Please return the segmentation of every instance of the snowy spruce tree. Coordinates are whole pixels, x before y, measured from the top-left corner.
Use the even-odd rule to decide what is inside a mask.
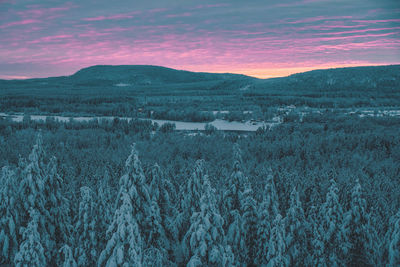
[[[246,184],[244,192],[241,195],[241,206],[243,229],[245,234],[245,238],[246,250],[241,252],[245,255],[247,264],[253,264],[255,256],[255,248],[257,237],[257,224],[258,220],[257,215],[257,204],[253,196],[253,191],[250,184]]]
[[[78,217],[75,227],[75,238],[76,242],[75,253],[75,257],[77,261],[78,266],[93,266],[97,262],[98,254],[98,235],[97,212],[97,208],[93,199],[93,194],[92,190],[88,187],[81,187],[80,191],[81,193],[81,199],[79,204],[79,208]]]
[[[150,208],[150,216],[146,218],[146,223],[149,227],[149,233],[148,238],[146,242],[146,249],[143,253],[146,260],[144,263],[144,266],[160,266],[165,265],[168,260],[169,241],[166,236],[164,228],[162,224],[162,220],[159,207],[156,201],[152,200]],[[148,259],[152,260],[149,263]]]
[[[346,231],[343,226],[343,212],[342,207],[339,201],[338,193],[338,189],[334,180],[331,180],[331,185],[326,196],[326,200],[323,204],[320,210],[320,222],[318,230],[322,240],[324,249],[324,260],[319,260],[320,262],[324,262],[329,266],[342,266],[346,263],[346,259],[348,252],[349,245]]]
[[[378,245],[378,237],[375,230],[371,224],[370,215],[367,211],[366,201],[362,196],[362,191],[360,183],[357,178],[356,184],[351,194],[351,204],[350,209],[345,215],[344,222],[344,226],[347,232],[350,243],[348,263],[349,266],[377,266],[377,254],[379,250]]]
[[[118,207],[121,200],[121,194],[126,193],[128,194],[131,201],[131,205],[133,209],[133,213],[137,222],[139,226],[140,232],[144,241],[147,241],[152,227],[148,223],[147,218],[151,216],[151,200],[149,192],[149,188],[146,183],[146,179],[142,167],[142,165],[139,159],[137,151],[133,143],[131,150],[131,152],[125,164],[125,174],[120,178],[119,183],[119,192],[117,197],[117,201],[115,207]]]
[[[306,259],[306,264],[310,266],[318,266],[320,267],[327,266],[324,255],[324,243],[322,237],[319,232],[320,230],[319,226],[320,220],[320,215],[317,207],[313,205],[309,209],[309,213],[307,218],[309,227],[307,233],[308,234],[307,250],[312,253],[309,253]]]
[[[142,251],[143,245],[138,224],[134,213],[134,209],[132,205],[132,201],[128,193],[122,191],[119,195],[119,205],[115,212],[113,220],[106,233],[108,241],[105,248],[101,253],[98,260],[98,266],[114,267],[115,266],[142,266]]]
[[[247,261],[247,253],[242,253],[247,251],[245,235],[245,231],[243,227],[243,223],[242,218],[238,210],[232,210],[231,215],[232,221],[226,233],[226,242],[230,247],[232,251],[235,256],[235,266],[246,266],[247,264],[246,259]]]
[[[61,247],[59,251],[60,252],[64,255],[64,259],[62,263],[62,267],[78,267],[78,266],[73,256],[73,254],[72,249],[67,245],[65,245]],[[91,265],[94,266],[96,265]]]
[[[20,182],[18,190],[18,200],[21,225],[27,225],[30,219],[30,210],[34,209],[38,215],[37,216],[37,229],[40,235],[47,262],[51,262],[56,248],[56,243],[54,238],[51,234],[54,228],[54,224],[50,221],[51,217],[50,213],[46,208],[47,201],[45,193],[45,181],[47,173],[47,167],[45,164],[45,153],[43,149],[42,135],[39,133],[36,138],[36,142],[31,152],[27,161],[20,164],[18,172],[20,176]]]
[[[300,265],[306,265],[307,250],[307,223],[297,190],[294,188],[291,193],[290,198],[290,206],[288,211],[284,220],[285,229],[286,233],[286,244],[287,250],[289,257],[291,266]]]
[[[115,201],[116,194],[113,194],[114,191],[112,185],[110,173],[106,170],[104,174],[102,179],[100,179],[97,188],[97,197],[93,199],[96,203],[95,204],[98,215],[96,219],[97,219],[97,229],[98,248],[100,249],[104,247],[106,243],[104,242],[106,241],[105,234],[113,218],[114,208],[113,202]]]
[[[270,233],[272,226],[274,220],[279,213],[279,208],[278,199],[273,179],[273,177],[270,173],[267,177],[267,181],[263,195],[263,200],[258,208],[257,225],[257,237],[256,241],[255,264],[260,265],[267,264],[268,244],[270,236]]]
[[[387,259],[388,266],[392,267],[396,266],[400,266],[400,209],[395,215],[390,218],[388,231],[387,232],[385,240],[386,240],[386,246],[385,251],[386,251],[385,255]]]
[[[184,238],[183,246],[183,250],[188,253],[188,266],[230,266],[232,263],[233,255],[228,253],[232,253],[230,249],[225,244],[223,226],[224,222],[216,206],[215,192],[211,187],[207,179],[204,182],[204,190],[200,200],[200,211],[194,212],[191,218],[191,225]]]
[[[52,157],[47,166],[47,170],[44,179],[44,188],[43,192],[45,199],[45,209],[48,213],[47,226],[49,234],[54,243],[54,246],[52,252],[52,260],[59,263],[61,259],[57,256],[57,252],[60,247],[67,242],[71,244],[70,235],[71,237],[72,227],[69,215],[69,202],[63,195],[61,187],[62,187],[63,181],[59,175],[57,169],[57,161],[55,157]]]
[[[224,216],[227,221],[226,227],[229,227],[233,219],[230,215],[231,211],[236,210],[241,211],[241,201],[240,197],[241,193],[245,190],[245,186],[248,182],[247,177],[243,173],[243,162],[239,145],[235,144],[233,148],[233,171],[231,175],[228,179],[226,191],[223,193],[224,211]]]
[[[171,217],[176,215],[177,211],[173,204],[171,200],[171,195],[174,194],[175,189],[171,182],[166,178],[164,177],[160,167],[156,163],[151,170],[150,175],[150,192],[153,203],[154,201],[158,206],[159,210],[159,214],[161,217],[160,225],[164,228],[165,233],[169,240],[177,240],[178,230]],[[170,247],[166,239],[166,243],[164,248],[168,250]],[[154,202],[152,205],[155,206]]]
[[[18,212],[15,201],[16,199],[15,185],[16,181],[15,173],[8,167],[3,167],[1,171],[0,178],[0,247],[0,265],[5,264],[11,264],[18,249],[17,232],[16,228],[19,224],[18,217]]]
[[[286,245],[285,241],[286,237],[285,233],[284,224],[282,217],[279,213],[273,222],[273,226],[271,230],[270,237],[268,244],[268,249],[267,260],[268,262],[266,266],[271,267],[276,267],[289,266],[290,261],[286,249]]]
[[[46,258],[44,254],[44,249],[41,243],[41,238],[38,229],[39,214],[32,208],[29,213],[31,218],[26,228],[22,227],[20,231],[22,235],[22,240],[18,251],[15,256],[14,261],[15,266],[26,266],[39,267],[46,266]]]
[[[200,199],[204,191],[203,186],[205,181],[208,181],[208,177],[205,170],[204,165],[205,164],[204,160],[197,160],[195,164],[194,169],[191,175],[190,180],[189,178],[186,185],[183,189],[182,196],[183,199],[180,204],[180,209],[181,211],[175,221],[179,226],[180,231],[179,238],[180,240],[184,234],[185,235],[190,226],[190,219],[193,213],[200,211]]]

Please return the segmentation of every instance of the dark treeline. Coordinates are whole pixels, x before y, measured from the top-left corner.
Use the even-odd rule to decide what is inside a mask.
[[[270,129],[260,129],[255,133],[242,134],[214,131],[196,135],[160,128],[148,121],[133,120],[129,123],[121,120],[59,123],[53,120],[38,123],[25,119],[22,124],[0,119],[0,166],[4,166],[0,177],[0,264],[23,266],[272,266],[398,266],[400,262],[400,180],[400,119],[387,117],[368,117],[362,118],[325,113],[308,115],[300,122],[287,122]]]

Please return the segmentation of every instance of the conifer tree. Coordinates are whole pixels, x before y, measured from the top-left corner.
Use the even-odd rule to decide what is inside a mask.
[[[135,144],[133,144],[131,149],[131,153],[126,161],[125,166],[125,174],[120,178],[119,185],[119,194],[118,192],[116,207],[121,200],[121,194],[126,192],[131,200],[131,205],[133,209],[133,213],[139,226],[140,232],[144,241],[148,240],[148,237],[151,230],[151,226],[147,224],[148,222],[147,218],[151,216],[150,211],[151,213],[151,199],[149,194],[149,190],[139,157],[138,158],[138,153],[135,147]]]
[[[229,227],[225,237],[226,238],[226,242],[230,247],[234,256],[236,266],[246,266],[247,255],[243,252],[247,251],[246,244],[245,236],[245,232],[243,228],[242,216],[240,214],[238,210],[234,210],[230,212],[233,219]]]
[[[286,236],[285,235],[284,223],[282,218],[280,214],[278,214],[275,219],[272,227],[269,241],[268,246],[267,262],[268,261],[267,267],[274,267],[289,266],[289,257],[287,256],[285,240]]]
[[[96,209],[100,216],[97,216],[97,224],[98,248],[104,248],[106,239],[105,234],[109,225],[110,225],[113,218],[113,201],[115,200],[115,196],[112,192],[117,190],[110,190],[113,189],[110,175],[108,171],[106,170],[103,176],[103,180],[101,178],[97,187],[97,197],[93,200],[96,201]]]
[[[307,247],[307,224],[301,202],[300,203],[299,195],[295,187],[290,196],[290,206],[288,211],[284,220],[286,236],[286,244],[287,250],[290,260],[290,265],[306,265]]]
[[[159,209],[159,214],[161,218],[160,223],[164,229],[167,237],[172,240],[177,238],[176,234],[177,230],[176,226],[171,219],[171,216],[175,216],[177,212],[171,200],[171,195],[175,191],[173,186],[169,180],[164,177],[160,167],[156,164],[151,170],[150,177],[150,192],[152,200],[158,205]],[[165,248],[169,250],[169,244],[165,244]],[[154,202],[152,205],[155,206]]]
[[[208,181],[208,177],[205,171],[204,166],[204,160],[198,160],[195,164],[194,169],[190,178],[184,188],[183,195],[183,200],[181,203],[181,213],[179,216],[179,221],[181,221],[180,226],[181,230],[181,234],[185,234],[190,226],[190,218],[193,213],[200,211],[200,199],[203,193],[203,185],[205,181]]]
[[[226,259],[232,259],[233,255],[228,255],[225,253],[229,253],[230,249],[226,247],[224,240],[224,234],[223,227],[224,221],[217,209],[215,197],[215,192],[211,187],[208,181],[204,180],[204,190],[200,200],[200,211],[194,213],[191,218],[191,225],[184,238],[183,246],[185,251],[189,252],[189,259],[188,266],[223,266],[223,262],[228,263],[232,261]]]
[[[275,185],[273,178],[273,175],[271,174],[271,170],[269,170],[270,173],[268,174],[263,197],[266,204],[265,208],[266,208],[270,217],[274,219],[271,220],[271,223],[276,217],[279,213],[279,201]]]
[[[256,242],[255,263],[259,265],[266,265],[267,263],[268,244],[273,221],[279,213],[279,208],[278,199],[273,179],[273,177],[270,173],[267,177],[267,181],[263,195],[263,200],[258,208],[257,225],[257,237]]]
[[[63,182],[57,171],[57,162],[55,157],[52,157],[49,162],[46,173],[44,177],[44,185],[43,192],[45,199],[45,209],[48,213],[47,226],[50,237],[54,244],[52,255],[52,262],[48,262],[52,264],[56,261],[60,262],[61,258],[53,256],[57,256],[58,247],[59,247],[66,242],[71,242],[70,237],[72,230],[69,214],[69,201],[62,195],[61,187]]]
[[[248,182],[247,177],[243,173],[243,162],[239,145],[235,144],[233,148],[233,171],[231,175],[228,180],[227,187],[226,191],[223,194],[225,219],[227,220],[227,226],[228,228],[233,218],[230,217],[230,212],[234,210],[241,211],[241,201],[240,197],[241,193],[245,190],[245,186]]]
[[[81,193],[81,199],[79,207],[78,219],[75,226],[76,239],[76,243],[75,256],[76,257],[78,266],[93,266],[97,262],[98,254],[97,247],[98,249],[98,239],[97,216],[97,212],[94,200],[93,199],[93,194],[92,190],[88,187],[81,187],[80,191]]]
[[[162,224],[162,221],[158,204],[154,199],[151,204],[150,216],[146,218],[147,222],[145,223],[150,227],[148,238],[146,245],[149,249],[144,252],[150,252],[150,255],[153,255],[157,257],[161,263],[165,263],[167,261],[168,257],[169,241],[166,236],[164,228]]]
[[[64,253],[64,259],[62,265],[62,267],[76,267],[78,266],[73,256],[72,249],[67,245],[63,245],[59,251],[60,253],[61,251],[63,255]],[[93,264],[92,266],[94,266]]]
[[[400,209],[395,215],[391,217],[389,223],[389,227],[386,236],[386,249],[387,253],[386,254],[387,258],[388,266],[392,267],[396,266],[400,266]]]
[[[357,178],[356,184],[351,195],[351,203],[350,210],[345,215],[345,228],[348,233],[350,243],[349,256],[349,266],[376,266],[377,264],[378,238],[374,228],[371,224],[370,215],[367,211],[366,201],[362,196],[362,191],[360,183]]]
[[[44,253],[44,249],[41,243],[41,239],[38,230],[38,226],[39,214],[33,209],[31,209],[30,212],[31,219],[28,224],[26,228],[23,227],[19,230],[22,234],[22,241],[20,245],[19,249],[15,256],[14,261],[15,266],[30,266],[37,267],[46,266],[46,259]]]
[[[15,173],[8,167],[3,167],[1,171],[0,178],[0,246],[0,264],[11,264],[18,249],[18,244],[17,237],[16,228],[19,224],[17,207],[15,201],[15,186],[16,180]]]
[[[311,252],[307,258],[307,265],[312,266],[318,266],[320,267],[327,266],[324,255],[324,244],[321,236],[319,232],[319,228],[320,220],[318,208],[314,205],[309,208],[308,223],[309,227],[308,232],[308,237],[307,250]]]
[[[98,262],[98,266],[105,266],[109,267],[120,266],[142,266],[142,250],[143,246],[139,228],[135,217],[134,216],[134,209],[132,206],[132,200],[127,192],[120,192],[119,197],[120,199],[118,208],[115,212],[113,220],[107,231],[108,242],[105,248],[100,254]]]
[[[243,223],[243,227],[245,235],[246,251],[241,252],[247,256],[246,262],[249,264],[253,263],[255,256],[255,244],[257,236],[257,224],[258,220],[257,215],[257,204],[253,197],[253,191],[250,184],[246,184],[244,192],[241,195],[241,208]]]
[[[20,183],[18,191],[18,202],[20,206],[20,211],[21,225],[27,225],[30,217],[30,210],[34,209],[38,215],[37,216],[37,228],[40,235],[42,244],[44,249],[47,262],[51,262],[56,247],[56,243],[51,235],[53,227],[52,223],[48,220],[51,218],[50,212],[46,208],[46,204],[47,200],[44,193],[45,187],[44,182],[47,168],[44,162],[45,153],[43,149],[41,133],[39,133],[36,138],[36,142],[29,156],[28,160],[19,166],[20,170],[18,171],[21,176],[20,179]]]
[[[324,246],[324,255],[325,259],[321,261],[326,263],[329,266],[341,266],[345,264],[345,262],[349,246],[348,239],[345,229],[343,227],[343,212],[342,207],[339,201],[338,193],[338,189],[334,180],[331,180],[331,185],[327,194],[325,203],[321,206],[320,215],[321,219],[319,227],[319,233],[321,236]]]

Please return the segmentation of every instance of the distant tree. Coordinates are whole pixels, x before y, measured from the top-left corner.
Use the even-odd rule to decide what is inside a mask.
[[[286,236],[285,234],[284,223],[280,214],[278,214],[275,219],[272,227],[269,241],[268,246],[268,253],[267,258],[268,262],[267,266],[275,267],[275,266],[279,267],[284,266],[289,266],[290,261],[286,251],[286,246],[285,242]]]
[[[19,249],[15,256],[14,261],[15,266],[36,266],[34,267],[46,266],[46,258],[44,254],[44,249],[41,243],[41,239],[38,230],[38,225],[39,215],[34,209],[30,209],[31,219],[28,224],[26,228],[23,227],[19,230],[22,234],[22,241],[20,245]]]
[[[16,204],[16,199],[15,184],[17,181],[14,172],[8,167],[3,167],[1,171],[0,178],[0,247],[0,264],[11,264],[14,258],[15,254],[18,250],[18,245],[16,228],[19,224],[18,212]]]
[[[205,126],[205,133],[208,135],[210,135],[216,132],[217,130],[217,128],[213,125],[209,123],[208,122]]]
[[[168,133],[173,132],[176,128],[176,127],[175,123],[165,123],[160,126],[159,131],[163,133]]]
[[[294,188],[291,193],[290,198],[290,206],[284,219],[285,230],[286,234],[286,244],[287,250],[290,260],[290,266],[299,265],[306,265],[307,247],[307,223],[297,190]]]
[[[136,218],[134,216],[134,209],[132,205],[132,200],[127,192],[122,191],[119,195],[119,205],[115,212],[113,220],[107,231],[108,242],[105,248],[101,253],[98,260],[98,266],[105,266],[109,267],[114,266],[142,266],[142,250],[143,246],[139,228]]]
[[[379,250],[378,245],[379,244],[378,237],[375,230],[371,224],[370,215],[367,211],[366,201],[362,196],[362,191],[360,183],[357,178],[356,183],[351,195],[351,203],[350,210],[344,215],[344,226],[347,231],[350,245],[349,252],[349,266],[377,266],[377,254]]]

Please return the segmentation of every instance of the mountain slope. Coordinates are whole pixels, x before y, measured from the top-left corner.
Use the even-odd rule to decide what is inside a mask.
[[[209,73],[193,72],[173,69],[164,67],[147,65],[122,65],[116,66],[102,65],[98,65],[79,70],[78,72],[68,77],[68,81],[76,83],[104,83],[108,84],[117,83],[148,85],[173,84],[178,83],[190,83],[208,81],[243,79],[255,79],[244,75],[234,74],[221,74]]]

